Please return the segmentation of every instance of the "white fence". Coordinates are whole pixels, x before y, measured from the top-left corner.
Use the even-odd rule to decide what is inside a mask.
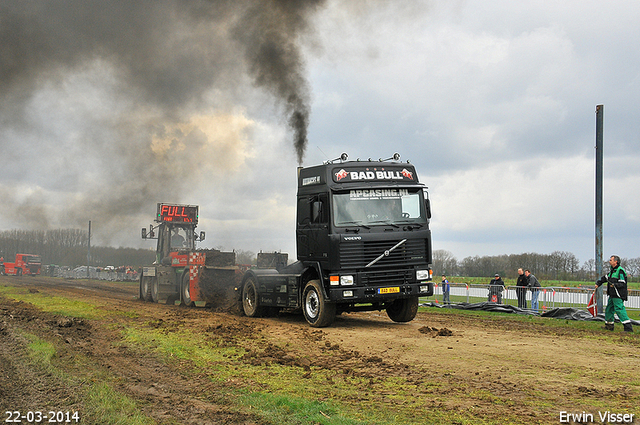
[[[69,279],[92,279],[114,281],[137,281],[139,277],[138,271],[130,269],[120,270],[102,270],[91,267],[89,269],[89,275],[87,275],[87,270],[86,266],[79,267],[74,269],[56,266],[48,266],[47,268],[42,270],[42,274],[57,277]]]

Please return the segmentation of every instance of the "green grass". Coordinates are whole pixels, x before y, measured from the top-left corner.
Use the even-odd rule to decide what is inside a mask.
[[[56,368],[52,364],[52,360],[56,354],[56,349],[53,344],[44,340],[33,334],[24,332],[20,332],[21,336],[25,338],[28,342],[27,347],[29,356],[29,360],[31,364],[37,365],[38,368],[42,368],[48,373],[52,373],[56,372]]]
[[[240,397],[240,401],[251,409],[257,409],[262,417],[267,420],[274,423],[299,424],[348,425],[370,424],[369,420],[364,422],[356,419],[346,418],[340,413],[340,409],[330,402],[323,402],[296,397],[278,395],[267,393],[255,392]]]
[[[136,402],[115,390],[106,383],[94,383],[85,394],[85,403],[86,409],[82,416],[85,423],[92,423],[104,425],[140,425],[155,424],[156,422],[150,418],[140,413],[140,410]]]
[[[95,305],[62,297],[58,297],[39,292],[31,293],[28,289],[19,287],[4,286],[0,288],[0,294],[12,299],[29,303],[48,313],[56,314],[88,319],[98,319],[103,317],[107,312],[99,310]]]

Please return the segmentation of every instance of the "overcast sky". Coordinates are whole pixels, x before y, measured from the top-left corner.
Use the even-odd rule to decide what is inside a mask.
[[[432,198],[433,249],[449,250],[460,260],[467,256],[570,251],[583,263],[595,254],[595,108],[604,104],[604,256],[640,257],[640,25],[640,3],[629,1],[482,1],[318,1],[209,2],[166,0],[130,4],[110,1],[47,2],[15,0],[0,4],[0,146],[4,158],[0,173],[0,229],[86,228],[91,219],[94,245],[151,247],[154,243],[140,240],[140,228],[152,222],[156,202],[180,202],[200,205],[200,229],[208,233],[203,246],[248,250],[281,250],[295,257],[295,213],[296,167],[314,165],[347,152],[351,158],[386,158],[397,152],[415,165]]]

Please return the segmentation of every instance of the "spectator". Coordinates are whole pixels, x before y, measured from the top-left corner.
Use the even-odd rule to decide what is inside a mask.
[[[489,286],[489,290],[488,301],[493,302],[500,304],[502,303],[502,292],[506,289],[503,281],[497,272],[494,277],[490,282]]]
[[[607,294],[609,298],[605,312],[605,329],[613,332],[614,328],[615,314],[617,314],[626,332],[633,332],[632,325],[625,308],[624,303],[628,298],[628,294],[626,278],[627,276],[625,271],[620,265],[620,256],[611,256],[609,262],[611,268],[609,273],[601,277],[596,283],[596,288],[607,282]]]
[[[450,303],[450,286],[449,282],[444,274],[442,275],[442,279],[441,286],[442,284],[443,301],[443,305],[449,305]]]
[[[539,307],[538,301],[539,293],[541,285],[535,276],[528,270],[525,270],[525,274],[527,281],[527,285],[530,290],[532,295],[531,304],[531,309],[538,311]]]
[[[518,276],[516,284],[517,288],[516,289],[516,293],[518,301],[518,307],[521,308],[526,309],[527,307],[526,295],[527,291],[527,279],[524,273],[522,268],[518,268]]]

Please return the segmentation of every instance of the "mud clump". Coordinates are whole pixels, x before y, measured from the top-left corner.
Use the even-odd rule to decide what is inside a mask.
[[[444,328],[438,329],[434,327],[433,328],[428,326],[424,326],[420,328],[419,327],[418,331],[423,334],[433,337],[442,336],[453,336],[453,332],[449,329],[448,328]]]

